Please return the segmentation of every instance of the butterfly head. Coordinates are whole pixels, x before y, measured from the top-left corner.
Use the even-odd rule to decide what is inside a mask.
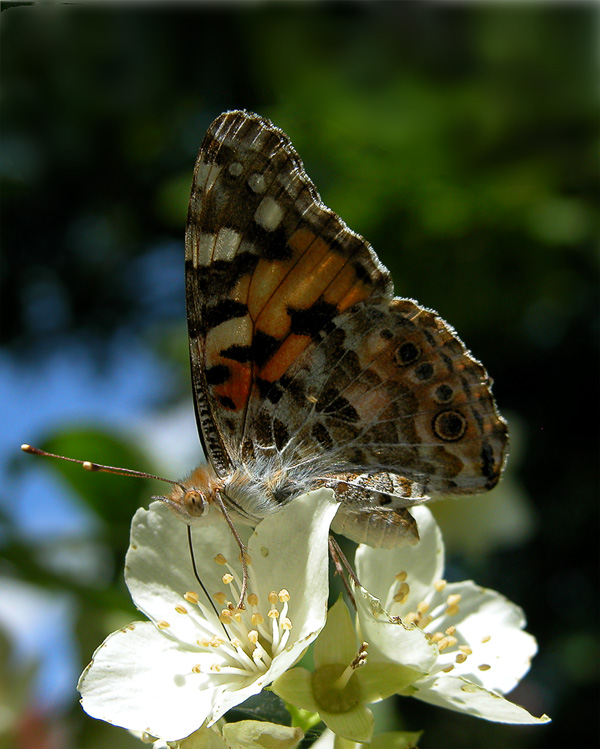
[[[175,484],[170,495],[157,497],[171,508],[175,514],[188,525],[192,525],[200,518],[206,514],[213,501],[214,492],[217,488],[216,476],[208,466],[202,466],[193,471],[191,475],[180,483]]]

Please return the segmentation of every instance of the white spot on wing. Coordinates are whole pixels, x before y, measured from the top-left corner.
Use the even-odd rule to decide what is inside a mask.
[[[262,193],[265,191],[266,187],[264,176],[258,173],[253,173],[248,179],[248,184],[251,189],[256,193]]]
[[[213,250],[215,242],[215,235],[211,233],[203,233],[198,235],[197,240],[194,241],[192,247],[192,262],[195,267],[206,266],[210,264],[213,253]]]
[[[213,163],[200,162],[197,166],[195,178],[196,184],[203,192],[210,190],[213,186],[222,169],[222,167]]]
[[[258,224],[268,231],[272,231],[277,228],[283,216],[283,210],[274,198],[270,197],[265,197],[261,202],[255,212],[254,218]]]
[[[229,260],[233,259],[238,249],[241,239],[241,235],[229,228],[222,228],[218,233],[213,255],[212,260]]]

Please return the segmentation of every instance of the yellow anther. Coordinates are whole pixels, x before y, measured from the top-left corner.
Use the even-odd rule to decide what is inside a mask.
[[[467,655],[463,653],[458,653],[455,659],[456,663],[460,664],[465,662],[467,658]]]
[[[227,624],[231,623],[232,618],[232,614],[231,613],[228,609],[223,609],[219,617],[220,622],[224,624]]]
[[[283,617],[280,622],[281,629],[286,630],[291,630],[292,628],[292,624],[291,620],[287,617]]]
[[[395,574],[395,580],[399,582],[404,582],[407,578],[407,572],[405,571],[401,571]]]
[[[469,646],[463,645],[457,646],[460,651],[466,655],[470,655],[472,654],[472,650]]]
[[[424,601],[421,601],[417,606],[417,612],[422,615],[425,615],[428,611],[430,607],[428,603]]]
[[[252,625],[257,626],[258,626],[264,622],[264,618],[260,613],[254,612],[251,617],[251,621]]]
[[[489,635],[485,635],[481,640],[481,642],[482,644],[490,641],[491,640],[491,636]]]
[[[170,623],[167,622],[163,620],[157,622],[157,627],[160,629],[165,629],[170,627],[171,626]]]
[[[183,606],[179,605],[175,607],[176,612],[182,614],[187,614],[188,612],[186,608]]]
[[[443,579],[442,579],[435,581],[433,585],[434,589],[438,592],[440,592],[446,587],[447,583],[447,581]]]
[[[226,604],[227,598],[226,594],[223,592],[218,592],[213,594],[213,598],[222,606]]]
[[[211,647],[216,648],[223,644],[223,640],[215,636],[210,640],[210,643],[209,643]]]
[[[279,612],[277,609],[273,608],[271,609],[270,609],[268,613],[268,617],[271,618],[277,619],[279,616]]]
[[[193,591],[189,591],[184,594],[184,599],[193,604],[198,604],[199,600],[199,595]]]
[[[278,595],[276,591],[271,591],[268,595],[268,601],[273,605],[277,603],[279,599],[278,600]]]
[[[223,583],[228,585],[229,584],[234,580],[234,576],[229,573],[225,573],[222,577],[222,581]]]
[[[248,603],[253,606],[257,605],[259,600],[257,595],[254,593],[250,593],[247,598]]]
[[[287,602],[289,601],[291,597],[289,592],[287,589],[283,589],[279,591],[278,597],[281,602]]]
[[[221,671],[221,667],[220,665],[215,663],[216,664],[211,664],[210,669],[213,672],[219,672]]]
[[[399,586],[397,591],[393,598],[394,602],[401,603],[405,602],[409,594],[410,590],[409,586],[406,582],[402,582]]]
[[[478,669],[481,671],[486,671],[490,669],[492,667],[488,664],[482,664],[478,666]]]
[[[456,630],[456,628],[454,625],[450,625],[445,631],[446,634],[451,636],[455,634]]]
[[[250,630],[247,635],[248,639],[252,644],[256,645],[258,641],[259,637],[258,631],[254,630]]]
[[[439,651],[442,651],[449,647],[453,646],[457,644],[457,639],[453,637],[447,636],[441,639],[438,643],[438,647]]]
[[[453,606],[457,606],[461,599],[461,594],[452,594],[447,597],[447,605],[451,607]]]
[[[214,557],[214,560],[217,564],[222,565],[228,564],[226,558],[223,554],[219,553]]]
[[[201,673],[202,671],[201,664],[197,664],[192,667],[192,672],[197,673]]]

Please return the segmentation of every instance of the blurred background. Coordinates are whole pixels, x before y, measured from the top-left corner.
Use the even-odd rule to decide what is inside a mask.
[[[540,649],[529,674],[511,697],[537,715],[548,713],[554,721],[546,727],[503,727],[399,698],[377,728],[425,729],[421,749],[596,747],[598,691],[598,253],[598,6],[593,3],[453,5],[405,2],[271,3],[210,5],[97,7],[3,4],[1,28],[2,315],[0,469],[0,748],[43,749],[141,746],[123,731],[88,718],[77,705],[76,679],[106,634],[138,617],[121,580],[131,514],[164,488],[159,484],[85,472],[71,465],[19,453],[22,441],[71,456],[179,477],[201,461],[190,393],[183,283],[183,235],[193,165],[203,134],[214,117],[227,108],[249,108],[269,117],[290,135],[325,202],[371,242],[394,277],[397,294],[415,298],[447,319],[494,377],[497,402],[511,424],[513,447],[506,479],[489,497],[441,503],[434,508],[447,538],[450,579],[472,578],[523,606]]]

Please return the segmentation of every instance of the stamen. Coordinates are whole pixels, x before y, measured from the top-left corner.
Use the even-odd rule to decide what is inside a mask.
[[[222,576],[222,582],[227,585],[228,585],[235,579],[234,577],[231,573],[227,573]]]
[[[198,604],[199,602],[199,595],[196,593],[192,591],[188,591],[183,595],[184,599],[193,604]]]
[[[467,655],[463,653],[458,653],[455,659],[456,663],[461,664],[465,662],[467,658]]]
[[[179,605],[175,607],[176,612],[182,614],[187,614],[188,612],[186,608],[183,606]]]
[[[456,628],[454,625],[450,625],[445,631],[446,634],[451,636],[455,634],[456,630]]]
[[[404,603],[409,595],[410,589],[408,583],[403,582],[399,585],[397,593],[393,597],[394,602],[400,603]]]
[[[481,642],[482,644],[490,641],[491,640],[491,636],[489,635],[485,635],[481,640]]]
[[[264,623],[264,618],[260,613],[256,612],[252,614],[251,619],[251,623],[255,626],[259,626]]]
[[[232,616],[231,612],[227,609],[225,609],[221,611],[219,618],[219,620],[224,624],[231,624]]]
[[[259,601],[258,596],[254,593],[250,593],[247,598],[248,603],[253,606],[257,605]]]
[[[457,639],[454,637],[446,636],[441,639],[438,643],[438,649],[440,652],[444,650],[449,647],[453,646],[457,644]]]
[[[458,648],[460,651],[466,655],[471,655],[472,653],[472,649],[468,646],[464,645],[460,645]]]
[[[209,643],[211,647],[216,648],[223,644],[223,640],[215,636],[210,640],[210,642]]]
[[[192,667],[192,672],[197,673],[197,674],[202,672],[202,669],[201,664],[197,664]]]
[[[163,620],[157,622],[157,627],[160,629],[165,629],[170,627],[171,626],[170,623],[167,622]]]
[[[258,631],[254,630],[250,630],[247,635],[249,641],[254,645],[256,645],[258,641],[259,636]]]
[[[292,628],[292,624],[291,620],[287,617],[283,617],[280,622],[280,627],[284,630],[291,630]]]
[[[287,602],[289,601],[291,597],[289,592],[287,589],[283,589],[279,591],[278,597],[281,602]]]
[[[221,565],[225,565],[227,564],[227,560],[223,554],[219,553],[214,557],[214,561],[218,564]]]
[[[218,592],[213,594],[213,598],[222,606],[226,604],[227,598],[225,593],[223,592]]]
[[[278,595],[276,591],[271,591],[268,595],[268,601],[273,605],[275,605],[278,601]]]
[[[407,578],[407,572],[405,571],[401,571],[395,574],[395,580],[399,582],[404,582]]]
[[[277,609],[273,608],[269,610],[268,614],[267,614],[269,618],[276,619],[279,617],[279,612]]]
[[[215,663],[216,664],[211,664],[210,669],[211,671],[215,672],[219,672],[221,671],[221,667],[220,665]]]
[[[478,666],[478,669],[481,671],[486,671],[490,669],[492,667],[488,664],[482,664]]]
[[[436,591],[440,592],[446,587],[447,583],[448,582],[444,579],[440,579],[440,580],[434,582],[433,586]]]

